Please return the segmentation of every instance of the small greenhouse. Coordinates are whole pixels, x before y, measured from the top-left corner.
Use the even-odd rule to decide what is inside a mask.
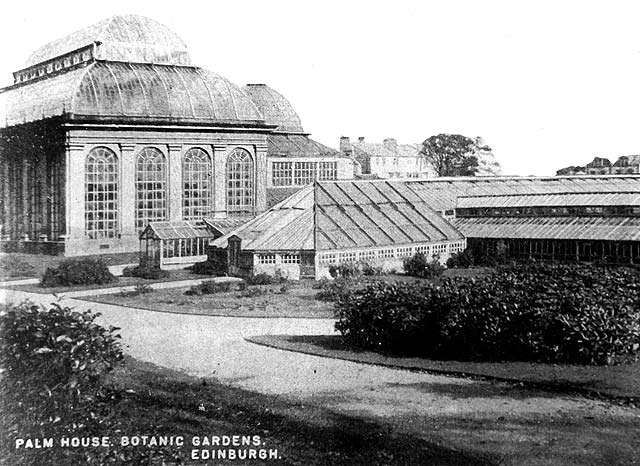
[[[179,265],[193,263],[206,260],[207,256],[206,249],[210,240],[217,238],[224,233],[206,221],[161,221],[159,222],[150,222],[140,235],[141,264],[156,267],[164,267],[172,265]]]

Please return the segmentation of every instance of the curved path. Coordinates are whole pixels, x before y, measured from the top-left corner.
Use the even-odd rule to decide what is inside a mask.
[[[601,455],[607,448],[640,449],[640,410],[588,399],[552,394],[540,391],[520,389],[509,385],[405,371],[279,350],[249,343],[244,340],[246,336],[269,334],[333,334],[333,321],[321,319],[252,319],[170,314],[81,301],[67,298],[61,301],[80,310],[89,309],[102,313],[101,324],[119,326],[126,352],[139,359],[202,377],[214,377],[224,383],[258,392],[281,395],[341,412],[386,422],[398,431],[417,435],[442,436],[449,441],[458,434],[460,447],[472,445],[481,450],[483,444],[500,441],[508,456],[529,455],[529,445],[553,441],[567,443],[567,448],[574,448],[576,442],[584,442],[583,448],[592,455]],[[3,289],[7,301],[18,302],[26,298],[45,304],[52,302],[53,297]],[[488,432],[483,421],[501,419],[504,424]],[[529,464],[554,464],[555,460],[548,463],[541,457]],[[629,426],[624,429],[631,437],[621,435],[616,426]],[[563,462],[573,463],[568,456]],[[465,427],[460,422],[472,423]]]

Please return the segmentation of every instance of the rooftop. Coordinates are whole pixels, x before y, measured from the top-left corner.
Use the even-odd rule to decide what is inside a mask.
[[[457,208],[498,208],[509,207],[554,207],[559,206],[564,207],[587,206],[640,206],[640,192],[582,192],[580,193],[556,193],[550,194],[542,193],[515,195],[502,195],[462,196],[458,198]]]
[[[276,130],[285,133],[304,133],[300,119],[290,103],[283,95],[268,86],[264,84],[248,84],[243,87],[243,91],[246,92],[262,114],[267,124],[277,126]]]
[[[375,143],[360,141],[351,143],[352,148],[363,152],[374,157],[409,157],[414,158],[419,157],[420,145],[416,144],[400,144],[394,139],[390,138],[381,143]]]
[[[365,181],[331,182],[318,182],[312,187],[304,188],[238,229],[212,242],[213,246],[224,248],[231,234],[242,238],[242,249],[255,251],[302,250],[334,250],[392,246],[405,244],[448,241],[463,239],[462,234],[417,196],[402,182],[382,182],[374,183]]]
[[[143,117],[148,120],[159,119],[184,120],[202,122],[263,122],[262,116],[254,104],[242,90],[226,79],[210,71],[194,67],[174,66],[118,62],[95,61],[66,72],[0,91],[0,128],[66,114],[119,118],[126,117]]]
[[[489,196],[535,194],[588,193],[604,193],[621,192],[636,193],[640,192],[640,175],[604,175],[598,176],[586,175],[584,176],[526,177],[471,177],[449,178],[433,178],[406,182],[411,189],[432,207],[437,210],[442,211],[456,208],[458,198],[465,196]]]
[[[556,217],[534,216],[530,217],[480,217],[458,218],[454,221],[455,226],[469,238],[535,239],[599,240],[616,241],[640,241],[640,217],[582,217],[578,216]]]
[[[73,51],[92,44],[97,44],[95,58],[104,60],[177,65],[190,65],[191,63],[187,48],[183,40],[168,27],[152,19],[143,16],[133,15],[120,15],[111,17],[61,38],[48,43],[31,54],[26,63],[25,67],[30,67],[69,53]]]
[[[343,153],[317,142],[305,135],[293,134],[273,134],[268,137],[268,153],[270,157],[286,157],[305,158],[316,157],[320,158],[325,157],[345,157]]]

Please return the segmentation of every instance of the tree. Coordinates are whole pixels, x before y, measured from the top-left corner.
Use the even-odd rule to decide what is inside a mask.
[[[420,153],[433,167],[439,176],[475,176],[479,169],[478,153],[481,151],[489,152],[492,150],[485,145],[481,138],[471,138],[456,134],[441,134],[430,137],[424,141]]]

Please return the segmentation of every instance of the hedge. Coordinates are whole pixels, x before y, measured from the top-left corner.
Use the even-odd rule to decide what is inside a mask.
[[[57,268],[47,268],[41,280],[41,286],[46,287],[66,286],[96,284],[102,284],[109,283],[116,280],[115,276],[111,274],[104,260],[100,258],[81,258],[77,259],[67,259],[61,262]]]
[[[593,364],[607,364],[636,359],[640,354],[640,273],[633,269],[583,265],[530,264],[500,267],[494,274],[478,278],[444,278],[440,283],[396,284],[379,282],[340,293],[336,304],[338,321],[335,326],[352,345],[395,353],[429,357],[475,360],[514,360]]]

